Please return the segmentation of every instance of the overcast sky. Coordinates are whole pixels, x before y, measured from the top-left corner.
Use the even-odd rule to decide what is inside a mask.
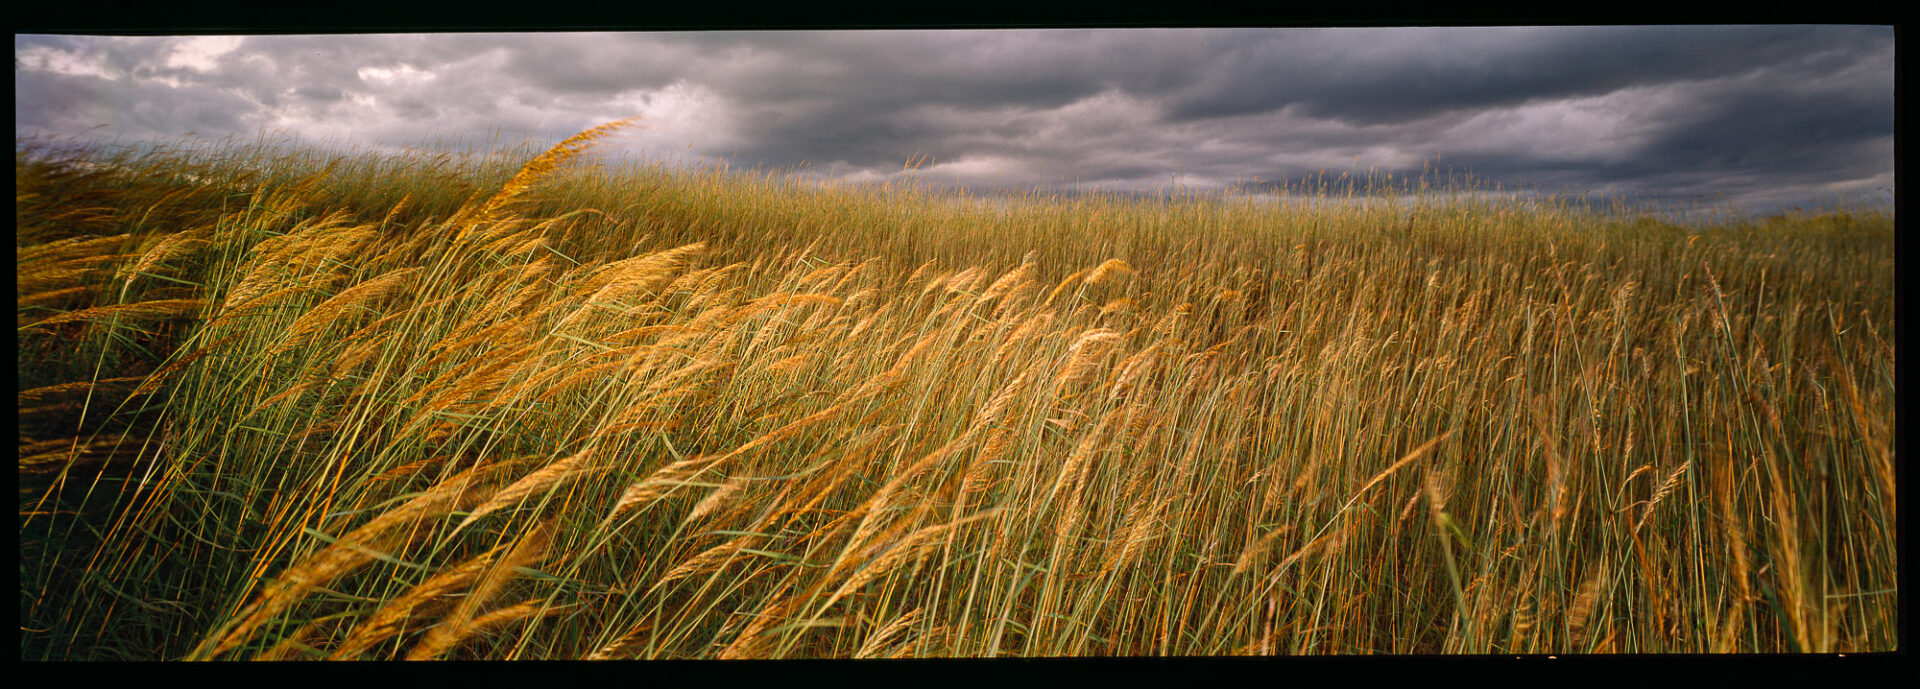
[[[1766,207],[1828,203],[1841,196],[1889,198],[1894,172],[1894,36],[1891,27],[1828,26],[1690,27],[1160,29],[140,36],[15,35],[16,135],[136,141],[265,133],[353,147],[394,149],[439,141],[555,141],[598,123],[639,114],[641,126],[607,141],[606,148],[681,165],[725,161],[734,167],[795,169],[850,182],[883,180],[922,156],[919,178],[980,189],[1015,187],[1141,191],[1196,189],[1371,170],[1406,175],[1433,164],[1511,188]]]

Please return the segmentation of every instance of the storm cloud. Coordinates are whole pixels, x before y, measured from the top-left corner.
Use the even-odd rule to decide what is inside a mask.
[[[1715,199],[1758,208],[1887,196],[1893,187],[1894,41],[1892,28],[1879,26],[1117,29],[154,36],[16,35],[16,136],[135,140],[268,134],[380,149],[448,142],[553,141],[605,121],[639,114],[642,125],[607,142],[619,152],[680,164],[782,169],[853,182],[891,179],[917,160],[919,179],[980,189],[1043,188],[1137,191],[1271,187],[1310,176],[1450,169],[1504,187],[1657,200]]]

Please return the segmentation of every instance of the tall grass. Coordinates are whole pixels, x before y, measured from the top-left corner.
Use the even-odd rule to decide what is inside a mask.
[[[1423,194],[1372,204],[1031,196],[986,204],[918,188],[815,188],[775,176],[590,164],[581,155],[603,127],[512,167],[501,154],[376,156],[267,145],[159,148],[121,154],[16,146],[23,659],[966,657],[1100,655],[1870,651],[1896,648],[1893,218],[1875,209],[1688,227],[1571,205]]]

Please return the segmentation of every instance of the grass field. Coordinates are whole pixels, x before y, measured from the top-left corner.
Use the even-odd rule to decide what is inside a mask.
[[[22,142],[15,151],[22,659],[416,659],[930,657],[1258,654],[1853,652],[1896,649],[1894,221],[1887,209],[1727,219],[1688,228],[1631,212],[1418,190],[1369,204],[1352,197],[1254,204],[1205,195],[1156,200],[1031,195],[992,205],[920,188],[813,187],[777,176],[594,165],[582,153],[613,124],[546,150],[390,156],[242,143],[103,154]]]

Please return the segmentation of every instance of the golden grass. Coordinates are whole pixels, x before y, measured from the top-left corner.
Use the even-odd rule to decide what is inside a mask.
[[[182,317],[190,316],[199,311],[205,303],[200,299],[167,299],[96,307],[61,314],[33,322],[30,327],[49,328],[60,323],[79,322],[96,322],[123,319],[148,319]]]
[[[996,208],[919,190],[804,189],[769,178],[568,167],[617,122],[535,155],[430,174],[425,164],[260,155],[243,205],[22,168],[21,327],[23,432],[23,657],[295,658],[704,658],[1115,655],[1868,651],[1895,647],[1892,218],[1872,211],[1693,227],[1567,205],[1409,195],[1382,203],[1022,198]],[[150,230],[120,229],[142,206],[158,209]],[[114,596],[64,582],[112,580]]]
[[[553,534],[552,522],[545,522],[526,534],[499,560],[490,564],[450,613],[426,634],[406,655],[406,660],[420,660],[437,658],[474,634],[492,626],[525,617],[543,607],[539,601],[518,604],[480,615],[481,608],[495,596],[519,568],[530,566],[546,556]]]
[[[472,469],[445,481],[423,494],[379,516],[343,536],[336,542],[299,560],[273,581],[249,604],[237,613],[232,624],[222,633],[209,639],[196,654],[208,658],[216,657],[238,646],[259,626],[295,603],[301,595],[379,557],[417,534],[418,525],[424,520],[456,509],[469,498],[480,469]]]
[[[500,545],[470,559],[444,569],[389,601],[357,624],[332,653],[330,659],[358,659],[377,645],[403,633],[415,617],[448,603],[449,595],[469,585],[484,572],[492,568],[497,557],[507,545]]]

